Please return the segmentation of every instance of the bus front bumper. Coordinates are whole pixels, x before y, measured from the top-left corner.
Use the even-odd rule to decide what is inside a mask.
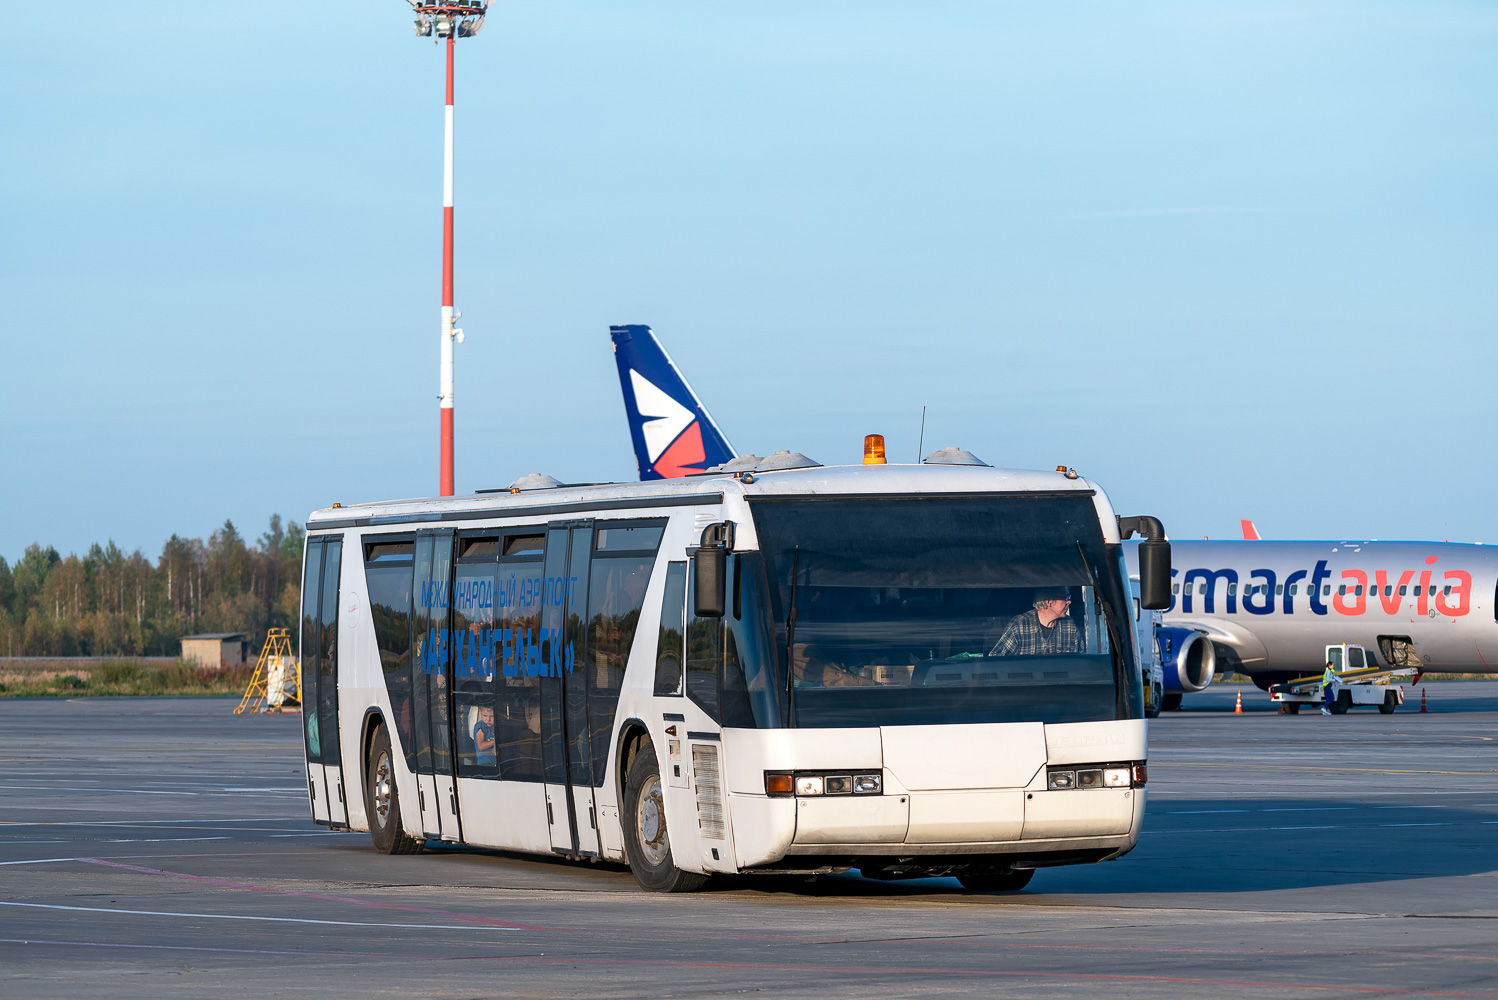
[[[730,794],[737,865],[742,870],[766,867],[796,868],[790,859],[878,857],[930,858],[981,855],[1015,859],[1016,866],[1035,867],[1122,856],[1136,844],[1144,809],[1145,791],[1136,787],[1062,791],[1025,790],[911,791],[880,796],[809,799]]]

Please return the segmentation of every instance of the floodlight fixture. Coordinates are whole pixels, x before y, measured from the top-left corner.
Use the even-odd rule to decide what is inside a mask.
[[[454,82],[454,51],[457,38],[475,36],[482,30],[490,0],[407,0],[415,14],[414,28],[416,36],[446,39],[446,94],[444,130],[443,218],[443,266],[440,340],[439,401],[440,428],[439,473],[440,496],[454,495],[454,430],[453,345],[464,340],[463,334],[453,326],[456,315],[453,299]]]

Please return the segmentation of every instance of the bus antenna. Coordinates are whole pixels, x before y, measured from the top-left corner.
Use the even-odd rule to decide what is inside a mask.
[[[924,427],[927,407],[923,405],[918,446],[917,464],[920,464],[922,460],[921,452],[923,451]]]

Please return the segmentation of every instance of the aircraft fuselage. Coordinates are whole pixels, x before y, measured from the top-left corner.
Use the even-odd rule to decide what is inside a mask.
[[[1164,624],[1205,631],[1220,652],[1219,673],[1235,671],[1250,675],[1261,687],[1290,676],[1321,670],[1325,645],[1350,641],[1377,653],[1380,664],[1396,660],[1431,671],[1498,672],[1498,620],[1494,620],[1498,583],[1498,547],[1457,543],[1269,541],[1172,541],[1173,605],[1163,613]]]

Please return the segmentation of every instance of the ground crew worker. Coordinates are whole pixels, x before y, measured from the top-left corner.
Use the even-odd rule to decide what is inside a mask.
[[[1340,685],[1340,680],[1332,663],[1327,662],[1322,681],[1323,703],[1321,714],[1326,715],[1331,715],[1331,706],[1335,702]]]

